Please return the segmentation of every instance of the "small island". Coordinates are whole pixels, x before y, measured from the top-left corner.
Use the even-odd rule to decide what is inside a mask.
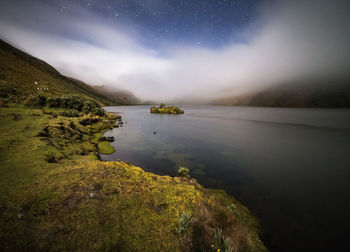
[[[150,113],[161,114],[182,114],[185,112],[180,108],[178,107],[173,105],[167,106],[163,103],[162,103],[158,106],[160,107],[151,107],[150,109]]]

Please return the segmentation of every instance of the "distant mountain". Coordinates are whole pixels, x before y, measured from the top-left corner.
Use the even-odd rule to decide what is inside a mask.
[[[214,100],[209,103],[219,105],[248,106],[277,107],[305,107],[338,108],[350,108],[350,80],[338,80],[336,79],[332,81],[303,81],[293,82],[272,86],[242,95],[233,95]]]
[[[28,96],[40,94],[48,97],[55,96],[62,96],[70,94],[80,95],[94,99],[106,105],[129,104],[127,97],[128,95],[133,98],[129,100],[137,99],[131,94],[125,94],[125,92],[121,95],[124,99],[117,99],[117,95],[114,97],[110,96],[106,96],[101,92],[96,92],[96,89],[79,80],[62,75],[54,68],[45,62],[26,53],[17,49],[4,41],[0,40],[0,83],[1,93],[8,92],[19,101],[25,100]]]
[[[92,86],[95,92],[115,102],[120,105],[131,105],[140,104],[141,102],[136,96],[131,93],[132,92],[122,90],[115,88],[103,86]]]

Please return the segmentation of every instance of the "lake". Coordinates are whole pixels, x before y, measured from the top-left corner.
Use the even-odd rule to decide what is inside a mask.
[[[149,114],[149,106],[120,106],[105,108],[109,111],[116,112],[123,117],[124,126],[109,131],[105,135],[115,137],[116,141],[112,143],[117,151],[111,155],[100,155],[103,160],[119,160],[127,161],[148,171],[163,175],[175,176],[179,166],[185,166],[190,169],[192,177],[196,178],[201,184],[207,187],[224,189],[249,208],[262,222],[264,230],[263,241],[273,251],[348,251],[348,242],[350,231],[350,110],[344,109],[302,109],[206,106],[183,106],[185,115],[171,115]]]

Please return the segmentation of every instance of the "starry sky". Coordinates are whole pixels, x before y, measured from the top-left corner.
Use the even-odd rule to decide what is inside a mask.
[[[42,2],[52,6],[56,9],[58,15],[63,14],[75,15],[75,4],[86,9],[98,16],[106,18],[106,22],[112,25],[118,25],[122,24],[131,27],[131,32],[138,34],[142,43],[146,46],[153,48],[157,48],[157,44],[166,41],[171,41],[174,45],[179,44],[183,44],[193,46],[203,46],[216,48],[224,46],[233,42],[241,42],[242,38],[241,31],[247,27],[254,26],[255,19],[257,15],[257,9],[262,0],[221,0],[217,1],[209,0],[122,0],[115,1],[107,0],[82,0],[74,1],[73,7],[71,0],[58,0],[56,1],[44,1]],[[78,23],[75,30],[79,30]]]
[[[314,1],[290,0],[103,0],[0,0],[0,38],[54,66],[63,74],[77,78],[94,85],[103,85],[113,88],[129,90],[142,99],[167,101],[181,97],[208,99],[242,93],[266,86],[306,78],[321,79],[349,75],[350,55],[350,3],[346,0],[322,0]]]

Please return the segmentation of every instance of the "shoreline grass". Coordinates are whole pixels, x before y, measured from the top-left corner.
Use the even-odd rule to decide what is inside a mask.
[[[161,176],[146,172],[140,168],[123,162],[107,162],[97,160],[98,151],[104,150],[101,146],[110,142],[99,140],[105,131],[114,127],[117,116],[108,113],[104,116],[93,116],[67,117],[59,115],[55,109],[41,109],[10,105],[9,108],[0,108],[0,115],[2,119],[0,123],[0,249],[4,251],[33,250],[80,250],[155,251],[191,251],[201,249],[213,252],[212,245],[222,251],[227,244],[236,251],[265,251],[266,249],[259,238],[259,223],[244,206],[223,191],[204,188],[192,179],[177,177]],[[192,216],[186,232],[180,234],[176,232],[182,225],[178,218],[185,213]]]

